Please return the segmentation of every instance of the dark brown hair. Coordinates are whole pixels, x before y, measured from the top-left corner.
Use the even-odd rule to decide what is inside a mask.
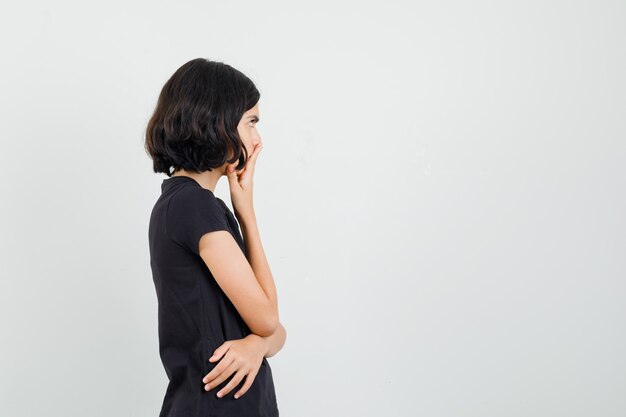
[[[237,127],[244,113],[256,105],[260,97],[260,93],[250,79],[239,71],[227,64],[198,57],[182,65],[163,86],[155,110],[148,123],[145,138],[145,150],[153,161],[153,171],[157,173],[161,172],[171,176],[174,170],[183,169],[194,172],[206,171],[239,160],[237,170],[243,169],[248,158],[248,153],[237,131]]]

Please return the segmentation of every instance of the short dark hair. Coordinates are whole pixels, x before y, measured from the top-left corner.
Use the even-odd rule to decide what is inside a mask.
[[[169,168],[198,172],[209,170],[239,160],[237,170],[243,169],[249,156],[246,148],[238,134],[237,127],[244,113],[256,105],[260,98],[260,94],[253,82],[241,72],[227,64],[198,57],[186,63],[179,68],[164,85],[159,95],[155,110],[148,123],[145,136],[145,150],[153,161],[153,171],[165,173],[170,178],[173,172]]]

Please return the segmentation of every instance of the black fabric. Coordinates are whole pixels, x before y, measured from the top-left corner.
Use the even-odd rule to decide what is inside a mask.
[[[225,203],[190,177],[178,176],[164,179],[161,188],[161,194],[155,204],[151,213],[148,232],[151,268],[158,301],[158,320],[159,354],[169,381],[159,417],[279,417],[271,368],[268,359],[264,358],[252,385],[246,393],[238,399],[234,399],[234,394],[245,384],[245,378],[224,397],[218,398],[215,394],[231,380],[232,376],[209,391],[205,390],[202,378],[214,368],[220,361],[212,363],[208,361],[214,350],[227,340],[239,339],[249,335],[251,331],[215,280],[210,271],[198,253],[199,240],[207,232],[225,230],[231,233],[245,255],[245,247],[236,218]]]

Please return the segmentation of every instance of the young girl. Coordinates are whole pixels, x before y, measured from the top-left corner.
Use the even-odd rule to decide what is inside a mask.
[[[267,360],[281,349],[286,339],[286,331],[279,321],[276,287],[262,247],[253,206],[253,174],[262,143],[256,128],[259,117],[258,103],[260,94],[250,79],[229,65],[200,58],[188,62],[178,69],[164,85],[146,131],[145,149],[153,161],[153,171],[167,174],[161,185],[161,193],[151,213],[148,232],[151,268],[158,301],[159,353],[169,381],[159,417],[279,417],[271,368]],[[214,192],[218,180],[227,175],[234,214]]]

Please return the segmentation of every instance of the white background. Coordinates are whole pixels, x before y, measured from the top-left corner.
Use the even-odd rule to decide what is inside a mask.
[[[144,130],[163,83],[187,60],[202,57],[229,63],[250,77],[261,92],[259,129],[264,142],[255,177],[255,206],[265,248],[278,289],[281,320],[288,331],[284,349],[271,359],[281,416],[408,416],[483,417],[626,416],[626,237],[626,141],[626,5],[621,1],[292,2],[36,1],[27,3],[4,2],[0,11],[2,152],[0,267],[0,414],[4,416],[158,416],[167,381],[158,353],[156,296],[150,272],[147,233],[149,214],[165,175],[152,173],[152,163],[143,149]],[[227,181],[222,179],[215,194],[229,202]]]

